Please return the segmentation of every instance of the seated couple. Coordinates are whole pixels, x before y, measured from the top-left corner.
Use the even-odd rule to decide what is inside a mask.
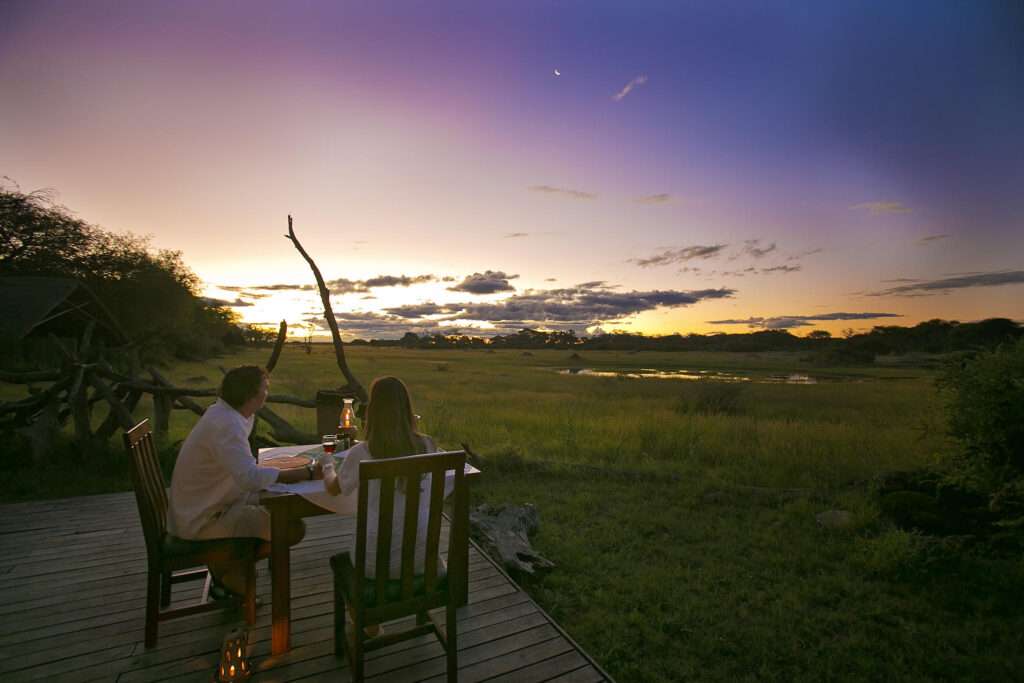
[[[259,492],[274,482],[291,483],[324,476],[319,467],[285,470],[259,465],[251,453],[248,438],[253,428],[255,414],[264,404],[270,389],[266,371],[256,366],[243,366],[230,370],[223,379],[218,400],[206,410],[182,445],[172,475],[167,528],[172,535],[189,540],[236,538],[258,539],[257,557],[269,556],[270,513],[258,504]],[[365,440],[349,450],[337,474],[328,466],[325,485],[332,494],[352,495],[358,488],[358,463],[364,459],[398,457],[437,451],[431,437],[418,433],[408,391],[400,379],[382,376],[372,383],[365,421]],[[246,567],[235,558],[225,557],[210,564],[215,598],[244,594]],[[401,519],[399,515],[393,540],[391,578],[400,576]],[[297,544],[305,536],[305,524],[297,519],[289,530],[289,545]],[[368,518],[368,547],[376,548],[376,513]],[[423,572],[425,549],[416,544],[416,571]],[[375,553],[370,552],[367,573],[374,576]],[[426,514],[426,496],[421,498],[421,517]],[[396,514],[403,501],[395,495]],[[370,499],[370,509],[377,509]]]

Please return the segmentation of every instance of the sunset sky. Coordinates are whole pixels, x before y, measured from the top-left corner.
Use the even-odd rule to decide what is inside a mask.
[[[24,191],[53,187],[64,205],[104,229],[152,236],[153,247],[180,250],[212,298],[230,302],[246,322],[314,324],[322,314],[311,271],[283,235],[291,213],[300,238],[332,284],[335,311],[346,336],[396,337],[408,330],[507,332],[529,327],[586,331],[619,329],[655,334],[786,328],[797,334],[942,319],[1024,318],[1024,6],[1019,2],[568,2],[131,2],[4,0],[0,3],[0,172]]]

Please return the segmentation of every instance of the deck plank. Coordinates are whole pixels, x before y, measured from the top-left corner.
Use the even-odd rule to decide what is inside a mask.
[[[142,644],[146,567],[146,552],[132,492],[0,506],[0,680],[12,683],[43,679],[50,681],[145,683],[160,681],[208,681],[217,662],[223,633],[240,623],[240,614],[221,611],[161,623],[158,647],[146,651]],[[470,549],[469,603],[459,610],[459,681],[560,681],[564,683],[588,683],[610,680],[521,589],[474,547]],[[258,611],[256,623],[249,629],[250,655],[257,683],[296,681],[351,681],[346,662],[333,653],[333,583],[327,558],[351,545],[354,529],[352,518],[324,516],[307,519],[307,536],[292,552],[292,650],[283,656],[271,657],[270,578],[265,562],[257,567],[257,591],[265,603]],[[367,654],[367,680],[381,683],[444,680],[445,651],[434,636],[426,634]],[[175,587],[174,603],[198,600],[201,584],[196,582]],[[411,619],[386,624],[384,628],[398,630]]]

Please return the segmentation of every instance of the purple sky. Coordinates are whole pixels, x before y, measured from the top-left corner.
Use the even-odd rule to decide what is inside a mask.
[[[929,318],[1024,317],[1024,8],[1015,2],[418,3],[58,2],[9,0],[0,5],[0,171],[26,191],[50,186],[77,214],[110,230],[152,235],[154,247],[177,249],[208,285],[209,296],[233,302],[245,321],[301,323],[318,315],[309,269],[282,236],[288,213],[334,287],[343,329],[357,336],[393,336],[411,328],[511,330],[524,326],[621,329],[658,333],[785,327],[800,332],[914,323]]]

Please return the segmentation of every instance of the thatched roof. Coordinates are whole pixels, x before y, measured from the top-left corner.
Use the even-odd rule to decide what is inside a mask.
[[[50,277],[15,276],[11,277],[0,277],[0,338],[9,341],[20,341],[34,332],[53,331],[58,334],[78,336],[89,320],[97,322],[97,333],[117,343],[124,343],[128,339],[109,311],[83,283],[73,279]]]

